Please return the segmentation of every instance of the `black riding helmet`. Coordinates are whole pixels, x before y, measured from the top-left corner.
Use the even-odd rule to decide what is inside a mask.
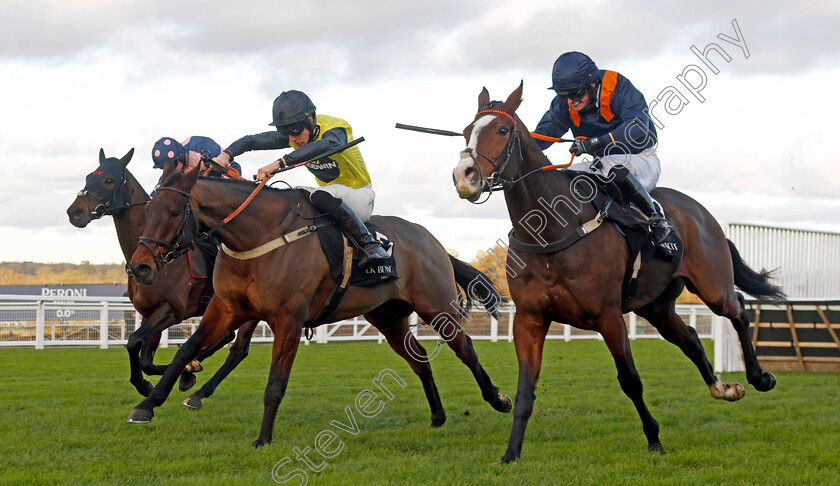
[[[278,131],[282,127],[292,127],[296,125],[302,125],[312,131],[314,125],[315,113],[316,107],[305,93],[295,90],[283,91],[275,100],[272,108],[273,121],[268,125],[278,127]]]

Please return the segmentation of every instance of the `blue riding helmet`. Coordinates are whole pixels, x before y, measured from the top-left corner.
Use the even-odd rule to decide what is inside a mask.
[[[170,137],[163,137],[154,144],[152,151],[153,167],[162,169],[167,162],[174,162],[178,161],[185,162],[187,155],[187,150],[181,143]]]
[[[552,86],[547,88],[554,91],[569,92],[577,90],[594,82],[599,79],[600,72],[596,65],[588,55],[575,51],[565,53],[558,57],[553,66],[552,73]]]

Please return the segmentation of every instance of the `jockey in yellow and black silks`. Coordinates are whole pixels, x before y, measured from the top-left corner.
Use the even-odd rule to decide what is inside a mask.
[[[306,94],[300,91],[291,90],[282,92],[275,100],[272,111],[273,121],[269,124],[277,130],[242,137],[234,142],[214,160],[224,166],[236,156],[249,151],[290,148],[295,150],[259,170],[256,178],[263,180],[280,168],[315,159],[306,165],[320,187],[311,193],[310,200],[315,207],[331,215],[359,245],[365,254],[360,262],[362,266],[387,259],[388,255],[381,245],[370,233],[363,223],[369,219],[373,211],[375,196],[370,177],[358,146],[353,146],[341,152],[321,158],[317,157],[353,141],[352,128],[344,119],[315,113],[315,106]]]
[[[658,203],[654,202],[648,192],[655,187],[660,175],[660,162],[656,152],[657,135],[655,126],[649,115],[648,106],[642,93],[625,77],[614,71],[600,70],[587,55],[575,51],[562,54],[553,64],[551,88],[557,95],[535,129],[534,133],[560,138],[570,129],[575,137],[587,137],[573,143],[569,151],[575,155],[590,154],[600,158],[600,167],[585,161],[573,164],[568,169],[591,172],[596,171],[611,178],[627,200],[639,208],[649,218],[652,242],[663,252],[670,255],[672,251],[667,245],[661,245],[672,230]],[[554,142],[537,140],[537,144],[544,150]]]

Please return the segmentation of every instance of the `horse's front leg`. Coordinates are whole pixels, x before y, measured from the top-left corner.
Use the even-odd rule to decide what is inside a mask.
[[[514,419],[508,446],[500,462],[507,463],[517,460],[520,456],[526,428],[533,409],[535,398],[534,392],[541,368],[541,362],[544,343],[549,324],[541,314],[535,313],[527,313],[521,310],[517,310],[514,319],[514,340],[519,366],[519,372],[517,392],[514,408]]]
[[[259,435],[253,446],[258,447],[271,443],[277,410],[284,396],[290,374],[291,368],[297,352],[301,337],[302,324],[289,315],[273,319],[269,324],[275,336],[273,344],[271,365],[268,382],[264,395],[264,413]]]
[[[154,415],[153,409],[165,401],[182,371],[201,352],[214,346],[235,329],[241,322],[229,311],[229,307],[221,302],[218,298],[214,297],[211,302],[195,333],[179,348],[172,362],[168,366],[161,379],[145,400],[136,406],[128,419],[128,423],[149,423]]]
[[[160,339],[160,333],[174,321],[175,317],[170,306],[163,305],[156,308],[149,317],[142,317],[140,327],[129,336],[126,347],[129,356],[130,370],[130,382],[142,396],[148,396],[154,386],[143,377],[144,360],[150,351],[153,356]]]

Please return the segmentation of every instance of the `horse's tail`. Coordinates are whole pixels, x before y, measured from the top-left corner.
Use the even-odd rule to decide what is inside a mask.
[[[769,271],[763,268],[760,272],[754,271],[744,262],[735,246],[733,242],[727,239],[733,264],[734,276],[734,283],[738,288],[762,301],[782,301],[786,300],[786,296],[781,288],[770,283],[769,281],[773,276],[774,270]]]
[[[493,285],[487,276],[470,265],[450,255],[449,256],[454,271],[456,283],[463,288],[465,297],[459,301],[461,308],[464,313],[468,312],[472,306],[472,297],[475,297],[485,308],[490,315],[497,319],[499,318],[497,310],[498,306],[501,302],[501,298],[500,294]]]

